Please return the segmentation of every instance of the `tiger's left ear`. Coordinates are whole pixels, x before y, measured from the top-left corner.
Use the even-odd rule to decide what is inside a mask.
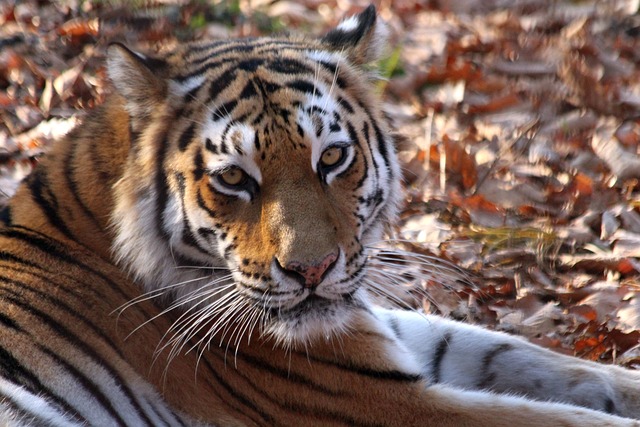
[[[384,22],[377,20],[375,5],[370,5],[363,11],[343,21],[335,28],[327,33],[321,40],[324,43],[329,45],[332,50],[341,51],[347,54],[352,63],[359,65],[367,64],[380,58],[387,46],[388,29]]]
[[[168,84],[164,77],[168,67],[167,63],[162,59],[152,58],[133,51],[118,43],[114,43],[108,46],[107,57],[107,72],[118,93],[125,99],[127,110],[134,125],[148,118],[157,106],[166,99],[168,91]]]

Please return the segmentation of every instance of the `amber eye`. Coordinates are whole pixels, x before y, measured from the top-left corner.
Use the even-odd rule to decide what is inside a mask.
[[[344,155],[344,148],[340,147],[331,147],[324,151],[321,156],[320,163],[325,167],[329,167],[337,165],[342,159]]]
[[[242,184],[246,181],[246,175],[244,171],[237,167],[233,167],[228,169],[219,175],[220,181],[229,186],[238,186]]]

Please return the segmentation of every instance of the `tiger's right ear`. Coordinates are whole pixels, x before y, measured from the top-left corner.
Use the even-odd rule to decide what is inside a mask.
[[[126,100],[126,108],[134,122],[147,118],[158,104],[163,102],[167,96],[167,82],[162,76],[166,73],[168,66],[165,60],[148,57],[130,50],[120,43],[114,43],[109,45],[107,52],[107,72],[117,91]]]
[[[387,26],[377,18],[377,13],[374,6],[370,5],[361,12],[341,22],[338,26],[327,33],[321,40],[325,44],[329,46],[332,50],[344,52],[355,65],[362,65],[372,62],[381,58],[387,48],[388,30]]]

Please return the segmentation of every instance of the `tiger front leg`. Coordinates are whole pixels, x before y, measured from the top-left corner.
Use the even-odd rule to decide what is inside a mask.
[[[473,390],[488,390],[498,393],[514,394],[537,400],[562,402],[594,409],[626,417],[640,419],[640,372],[609,365],[603,365],[556,353],[529,343],[521,338],[438,317],[398,310],[376,309],[376,315],[386,323],[398,338],[419,360],[425,377],[432,382]]]

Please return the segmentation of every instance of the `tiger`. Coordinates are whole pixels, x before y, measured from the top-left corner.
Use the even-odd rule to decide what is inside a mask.
[[[374,248],[397,218],[402,195],[396,133],[374,87],[377,77],[371,64],[383,55],[388,31],[372,5],[317,38],[296,35],[190,42],[154,55],[141,54],[117,43],[108,47],[106,67],[114,92],[49,150],[0,213],[0,424],[10,426],[411,426],[640,426],[640,375],[635,371],[560,355],[510,335],[418,312],[376,305],[371,295]]]

